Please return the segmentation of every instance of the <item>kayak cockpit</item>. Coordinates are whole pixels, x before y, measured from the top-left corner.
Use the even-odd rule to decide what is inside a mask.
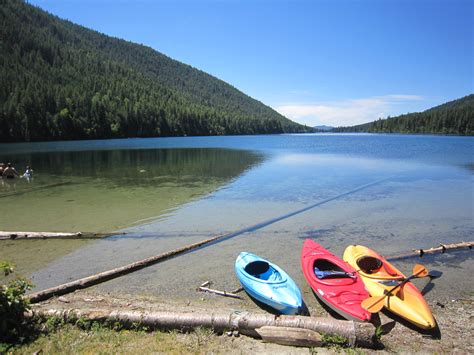
[[[259,260],[251,262],[245,266],[244,270],[250,275],[260,280],[270,282],[279,282],[283,280],[283,278],[280,272],[267,262]]]
[[[314,274],[318,282],[329,285],[332,284],[336,284],[340,285],[345,284],[352,284],[357,277],[354,273],[348,272],[336,264],[324,258],[314,260],[313,267]]]
[[[378,258],[371,256],[363,256],[357,259],[357,266],[359,267],[359,271],[370,277],[382,278],[387,279],[397,279],[405,277],[395,269],[389,265]]]

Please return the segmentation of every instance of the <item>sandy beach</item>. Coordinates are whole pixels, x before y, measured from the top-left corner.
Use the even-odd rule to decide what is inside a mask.
[[[414,328],[386,313],[380,313],[380,322],[388,332],[380,338],[383,345],[380,349],[372,349],[356,348],[363,353],[447,353],[468,354],[474,352],[474,345],[472,337],[474,314],[473,306],[474,298],[472,294],[461,298],[439,297],[435,300],[428,298],[428,302],[438,323],[441,335],[439,339]],[[244,292],[240,293],[244,300],[237,300],[207,293],[196,292],[195,297],[187,299],[167,299],[148,297],[116,297],[109,293],[98,293],[93,290],[80,291],[35,305],[33,309],[72,309],[77,308],[145,311],[170,311],[196,313],[215,312],[228,312],[249,311],[256,313],[263,313]],[[262,353],[305,354],[319,352],[337,352],[350,350],[327,347],[317,348],[302,348],[265,343],[260,340],[244,336],[235,337],[224,334],[213,334],[213,348],[209,349],[205,346],[201,346],[197,353]],[[311,316],[319,316],[330,317],[317,302],[309,302],[308,306]],[[184,334],[180,339],[185,344],[193,334]],[[27,348],[36,351],[34,343]]]

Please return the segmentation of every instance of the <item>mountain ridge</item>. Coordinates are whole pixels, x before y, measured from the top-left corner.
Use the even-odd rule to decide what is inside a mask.
[[[378,120],[358,125],[347,127],[337,127],[330,131],[335,132],[357,132],[380,133],[400,133],[443,134],[466,135],[474,135],[474,93],[461,98],[449,101],[433,107],[421,112],[410,113]]]
[[[325,125],[316,125],[318,126],[313,126],[314,129],[321,131],[330,131],[336,127]]]
[[[305,132],[311,129],[290,120],[227,83],[203,71],[173,59],[147,46],[109,36],[62,19],[43,10],[19,0],[4,0],[0,12],[0,36],[4,39],[0,44],[0,78],[3,84],[0,90],[0,140],[5,141],[35,141],[42,140],[205,135]]]

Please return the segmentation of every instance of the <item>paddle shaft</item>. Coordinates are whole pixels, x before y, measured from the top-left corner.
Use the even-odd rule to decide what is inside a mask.
[[[421,267],[423,268],[414,273],[409,277],[404,280],[400,283],[392,288],[392,289],[388,291],[387,295],[389,295],[396,289],[403,286],[405,284],[415,278],[420,274],[427,271],[422,265]],[[415,266],[419,266],[418,264]],[[424,275],[427,276],[429,275]]]
[[[401,287],[408,282],[417,277],[415,276],[417,275],[411,275],[411,276],[407,278],[394,287],[388,291],[387,290],[385,296],[390,296],[397,288]]]
[[[423,266],[422,269],[416,271],[409,277],[405,279],[397,285],[391,289],[387,291],[385,291],[384,295],[375,297],[371,297],[362,302],[362,307],[372,313],[375,313],[381,310],[384,306],[381,302],[385,300],[386,297],[391,295],[397,288],[401,287],[405,284],[419,275],[427,271]],[[428,276],[427,274],[423,276]]]

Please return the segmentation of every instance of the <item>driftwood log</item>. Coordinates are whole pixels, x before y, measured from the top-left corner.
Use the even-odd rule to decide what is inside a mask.
[[[347,339],[348,344],[354,346],[373,347],[375,339],[375,327],[370,323],[363,323],[326,318],[298,316],[277,316],[270,314],[230,313],[208,313],[204,314],[194,313],[166,312],[148,312],[98,309],[36,309],[29,314],[45,317],[58,317],[67,321],[72,321],[81,318],[93,321],[103,322],[107,321],[118,322],[127,328],[135,324],[139,324],[154,329],[176,329],[185,331],[200,327],[212,328],[215,332],[222,332],[228,330],[236,330],[243,334],[258,338],[263,337],[269,340],[273,337],[280,338],[280,344],[283,334],[277,335],[274,329],[261,329],[265,327],[282,327],[307,330],[321,334],[336,335]],[[313,337],[316,343],[318,337],[313,334],[308,338]],[[297,337],[301,337],[301,332],[296,331],[293,333],[298,333]],[[291,337],[293,332],[289,332],[288,337]],[[291,339],[286,340],[289,344]]]
[[[28,297],[31,303],[37,303],[52,297],[69,293],[79,289],[86,288],[115,278],[132,272],[164,261],[183,253],[187,252],[228,237],[228,233],[223,235],[220,235],[192,244],[166,252],[120,267],[109,270],[70,282],[28,295]]]
[[[324,343],[322,335],[313,330],[306,329],[285,327],[269,326],[264,326],[255,330],[264,342],[275,343],[283,345],[310,347],[315,347],[322,346]]]
[[[407,252],[399,255],[391,256],[385,258],[390,261],[406,259],[416,257],[423,257],[424,255],[428,255],[444,253],[448,251],[456,250],[461,249],[472,249],[474,245],[474,241],[467,242],[463,242],[450,244],[442,244],[438,247],[434,247],[427,249],[415,249],[411,252]]]
[[[113,232],[109,233],[103,233],[81,232],[68,233],[62,232],[47,232],[9,231],[0,231],[0,240],[32,239],[89,239],[104,238],[109,236],[122,234],[124,233],[117,233]]]
[[[223,291],[218,290],[209,288],[204,286],[201,286],[197,289],[202,292],[206,292],[215,294],[220,295],[226,297],[234,298],[238,299],[242,299],[242,297],[231,292]]]

